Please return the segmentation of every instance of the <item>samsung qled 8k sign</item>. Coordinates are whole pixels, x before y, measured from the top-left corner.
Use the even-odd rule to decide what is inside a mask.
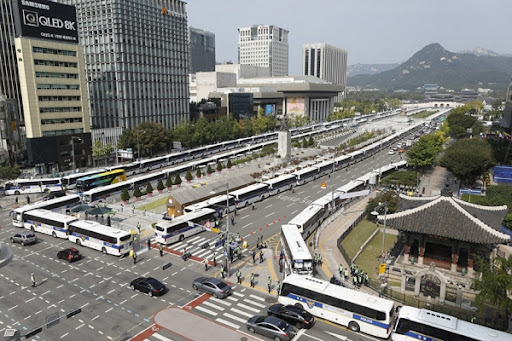
[[[78,43],[78,36],[76,18],[76,10],[74,6],[71,6],[43,0],[12,0],[15,10],[15,16],[16,34],[20,37],[28,37],[42,39],[54,40],[62,42]]]

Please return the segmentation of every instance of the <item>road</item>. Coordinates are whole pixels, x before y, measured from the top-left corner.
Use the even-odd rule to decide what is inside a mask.
[[[75,245],[67,241],[38,234],[39,243],[28,246],[9,244],[14,254],[14,259],[0,270],[0,334],[10,327],[20,330],[24,334],[46,323],[48,318],[58,313],[60,317],[58,323],[45,328],[32,339],[40,340],[127,340],[154,325],[154,315],[168,308],[178,308],[187,306],[201,296],[191,288],[192,279],[205,274],[204,265],[193,260],[185,261],[173,253],[167,253],[161,258],[155,249],[140,254],[136,265],[128,258],[121,259],[84,248],[79,248],[85,258],[72,264],[56,258],[57,250]],[[241,234],[253,247],[260,235],[273,246],[277,247],[280,224],[288,221],[316,199],[371,170],[398,160],[398,155],[389,156],[386,149],[374,157],[337,172],[332,176],[322,178],[297,188],[294,194],[286,192],[257,204],[254,211],[249,208],[239,210],[232,231]],[[245,330],[244,322],[250,315],[264,313],[269,304],[276,300],[275,293],[270,295],[263,291],[235,285],[235,294],[223,301],[208,297],[186,313],[204,317],[231,330]],[[319,321],[313,329],[299,332],[296,340],[369,340],[373,338],[354,333],[335,325]],[[200,258],[210,258],[215,251],[219,261],[222,257],[222,250],[214,245],[215,233],[206,232],[181,244],[172,245],[171,249],[181,251],[186,243],[188,252]],[[165,295],[156,299],[129,289],[130,281],[141,276],[152,276],[164,282],[171,290]],[[0,212],[0,241],[8,244],[9,237],[19,230],[12,225],[7,209]],[[185,338],[167,331],[157,330],[148,340],[184,340]],[[78,308],[82,309],[80,313],[67,319],[65,314]],[[31,288],[30,273],[35,275],[38,284],[35,288]],[[212,276],[219,273],[214,268],[206,272]],[[162,270],[163,264],[173,263],[167,270]],[[326,182],[327,190],[319,188],[321,182]],[[199,246],[209,241],[210,246],[204,249]]]

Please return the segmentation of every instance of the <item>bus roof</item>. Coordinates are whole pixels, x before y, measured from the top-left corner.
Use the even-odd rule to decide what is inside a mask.
[[[279,182],[288,180],[289,179],[295,179],[295,175],[293,174],[285,174],[263,181],[263,183],[270,185],[272,185]]]
[[[56,203],[64,202],[68,200],[79,199],[79,195],[75,194],[71,194],[73,195],[68,195],[48,200],[42,201],[19,207],[13,210],[16,213],[21,213],[38,208],[43,208],[53,204]]]
[[[268,185],[264,183],[257,183],[231,192],[229,193],[235,196],[237,196],[236,195],[245,193],[262,188],[268,188]]]
[[[104,172],[107,170],[103,169],[96,169],[98,170],[87,171],[89,172],[77,173],[73,173],[63,177],[62,179],[70,179],[81,178],[86,176]]]
[[[307,207],[303,210],[303,211],[293,218],[292,219],[289,223],[290,224],[294,224],[302,226],[302,225],[314,215],[323,209],[322,207],[311,205]]]
[[[191,205],[187,205],[185,208],[188,212],[198,210],[198,209],[207,208],[212,205],[225,205],[227,200],[228,200],[228,196],[224,194],[225,195],[221,195],[217,196],[211,198]],[[235,198],[231,195],[229,195],[229,199]]]
[[[27,212],[28,214],[35,215],[49,219],[60,221],[64,223],[70,223],[70,222],[78,220],[78,218],[76,217],[51,211],[46,209],[39,209],[41,208],[37,209],[31,210]]]
[[[202,208],[197,210],[189,212],[183,215],[176,217],[169,221],[167,220],[163,220],[157,223],[157,225],[164,228],[176,225],[180,223],[187,222],[194,219],[210,214],[215,213],[215,210],[207,208]]]
[[[100,233],[109,236],[116,237],[120,237],[132,234],[128,231],[122,230],[107,226],[94,221],[86,220],[79,220],[70,224],[70,225],[75,227],[84,228],[91,231]]]
[[[394,301],[389,300],[368,294],[363,292],[350,289],[315,278],[297,274],[291,274],[284,279],[282,283],[288,283],[319,292],[331,296],[340,298],[346,301],[364,305],[376,310],[388,313],[394,308]]]
[[[311,167],[307,167],[300,170],[296,170],[293,174],[300,175],[306,174],[310,172],[314,172],[318,171],[318,168],[313,166],[309,166]]]
[[[312,260],[312,257],[302,236],[298,229],[295,225],[288,225],[286,224],[281,226],[281,232],[283,237],[286,241],[291,253],[292,253],[292,257],[299,259],[306,260]]]

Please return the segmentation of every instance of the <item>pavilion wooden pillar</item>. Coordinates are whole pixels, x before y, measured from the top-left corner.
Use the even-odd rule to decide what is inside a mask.
[[[403,263],[407,263],[409,262],[410,246],[410,237],[409,233],[407,233],[406,238],[405,245],[404,258]]]
[[[473,246],[471,246],[470,249],[469,255],[469,259],[467,273],[469,277],[473,277],[474,275],[474,253],[475,251]]]
[[[452,257],[451,266],[450,268],[451,272],[457,272],[457,266],[458,246],[458,242],[457,243],[456,241],[452,247]]]
[[[424,252],[425,246],[424,248],[425,240],[425,236],[423,235],[421,235],[420,242],[420,246],[419,244],[420,249],[419,250],[418,265],[423,265],[424,263]]]

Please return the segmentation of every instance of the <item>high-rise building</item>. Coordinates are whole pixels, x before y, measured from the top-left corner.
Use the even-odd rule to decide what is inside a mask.
[[[238,63],[241,64],[268,67],[270,68],[271,76],[284,76],[288,75],[288,31],[273,25],[257,25],[238,29]]]
[[[44,0],[25,1],[21,0],[13,0],[11,10],[16,30],[12,38],[15,48],[15,59],[17,63],[19,88],[21,95],[25,126],[28,161],[30,165],[40,166],[42,172],[86,166],[91,152],[90,129],[90,120],[87,102],[87,90],[82,46],[78,45],[78,35],[76,25],[76,12],[74,7]]]
[[[511,78],[510,83],[507,92],[505,106],[503,114],[502,125],[505,129],[506,128],[509,132],[512,131],[512,80]]]
[[[4,142],[3,144],[9,155],[8,158],[11,163],[20,163],[26,150],[25,137],[25,131],[21,124],[23,123],[23,113],[21,93],[18,72],[14,41],[15,34],[14,13],[12,8],[13,4],[12,0],[0,0],[0,94],[7,105],[0,121],[0,128],[4,131],[1,138]]]
[[[170,128],[189,116],[188,60],[188,33],[186,3],[180,0],[58,0],[58,2],[76,5],[80,44],[84,45],[87,79],[89,90],[89,101],[93,128],[109,128],[113,127],[134,128],[141,122],[150,121],[162,124],[165,128]]]
[[[215,35],[214,33],[191,27],[189,29],[189,51],[190,67],[189,71],[191,75],[197,72],[208,72],[215,71]]]
[[[347,76],[346,72],[347,66],[347,51],[325,43],[317,43],[313,44],[304,44],[302,48],[302,64],[303,76],[314,76],[331,83],[346,86],[346,80]],[[338,102],[342,98],[342,94],[337,97]]]

